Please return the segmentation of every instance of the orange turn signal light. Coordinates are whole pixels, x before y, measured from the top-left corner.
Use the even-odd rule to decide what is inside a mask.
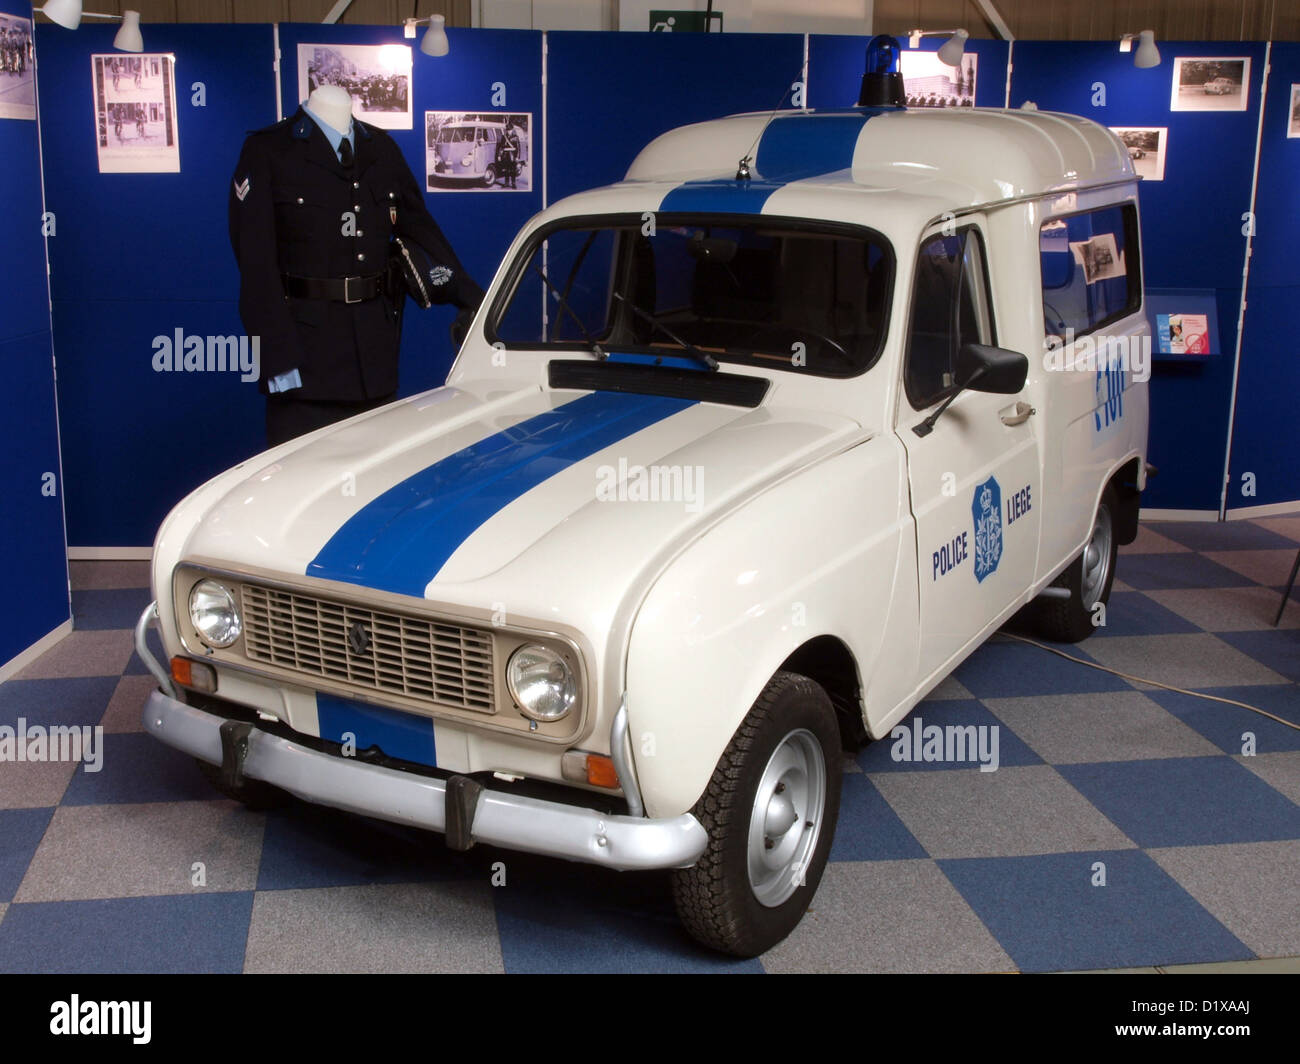
[[[217,686],[215,670],[209,665],[179,656],[171,659],[171,678],[179,685],[210,693],[215,691]]]
[[[607,756],[595,754],[587,754],[586,765],[587,782],[592,785],[612,789],[619,787],[619,779],[612,759]]]

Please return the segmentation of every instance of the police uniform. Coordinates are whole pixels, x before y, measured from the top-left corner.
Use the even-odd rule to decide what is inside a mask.
[[[464,271],[424,202],[422,193],[395,141],[385,131],[353,119],[350,138],[341,146],[346,166],[314,119],[301,108],[291,118],[247,136],[234,174],[229,199],[230,238],[241,273],[239,308],[247,335],[260,338],[260,389],[268,396],[267,429],[270,445],[393,399],[397,389],[402,292],[390,284],[389,253],[394,233],[424,249],[431,262],[447,268],[434,272],[433,301],[474,309],[483,292]]]

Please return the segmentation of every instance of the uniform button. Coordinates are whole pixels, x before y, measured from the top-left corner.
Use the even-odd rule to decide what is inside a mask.
[[[364,261],[365,259],[365,254],[363,253],[359,253],[356,258],[360,261]]]
[[[353,189],[359,189],[359,182],[354,181],[352,185]]]
[[[296,203],[300,205],[304,203],[304,201],[303,197],[298,197],[296,201]]]
[[[363,231],[357,229],[356,236],[359,238],[363,236],[364,235]]]
[[[360,205],[354,205],[353,210],[358,212],[362,209]]]
[[[397,195],[393,192],[388,193],[390,199],[395,199]]]

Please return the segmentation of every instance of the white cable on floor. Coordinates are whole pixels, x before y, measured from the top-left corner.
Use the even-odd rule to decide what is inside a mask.
[[[1132,676],[1090,661],[1070,655],[1056,648],[1034,640],[1007,632],[999,632],[1001,636],[1037,647],[1077,663],[1097,669],[1135,683],[1145,684],[1189,696],[1226,704],[1246,709],[1266,717],[1286,727],[1300,731],[1300,726],[1275,715],[1261,708],[1231,699],[1179,688],[1148,679]]]

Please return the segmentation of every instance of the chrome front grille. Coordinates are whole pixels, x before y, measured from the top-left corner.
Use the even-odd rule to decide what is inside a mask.
[[[323,678],[441,705],[487,713],[495,711],[492,637],[487,631],[438,620],[405,615],[254,584],[241,585],[246,658],[311,677]]]

